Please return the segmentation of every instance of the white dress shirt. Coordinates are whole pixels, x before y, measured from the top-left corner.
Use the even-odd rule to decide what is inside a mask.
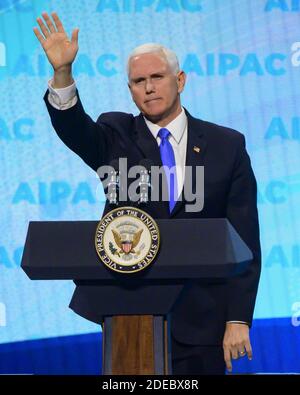
[[[172,121],[167,125],[164,128],[168,129],[171,134],[169,138],[169,141],[172,146],[174,153],[176,166],[177,190],[177,199],[181,193],[183,188],[184,178],[184,173],[186,160],[187,138],[187,117],[185,113],[184,109],[182,109],[181,113]],[[158,125],[153,123],[144,117],[146,123],[149,129],[156,140],[158,145],[160,145],[161,141],[160,137],[158,137],[158,132],[162,127]]]
[[[75,82],[71,85],[67,87],[63,88],[58,88],[54,89],[52,86],[52,80],[53,82],[52,78],[48,83],[48,87],[49,91],[48,98],[49,103],[55,108],[59,110],[66,110],[74,106],[77,102],[76,86]]]

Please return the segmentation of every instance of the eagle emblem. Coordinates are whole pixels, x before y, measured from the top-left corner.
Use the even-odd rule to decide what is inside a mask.
[[[115,247],[111,241],[109,248],[113,255],[122,256],[120,255],[125,254],[123,257],[126,260],[131,258],[131,254],[139,255],[143,247],[143,244],[139,250],[136,249],[140,241],[143,229],[139,229],[137,225],[130,221],[124,221],[116,227],[118,229],[111,229],[116,244],[118,248]]]

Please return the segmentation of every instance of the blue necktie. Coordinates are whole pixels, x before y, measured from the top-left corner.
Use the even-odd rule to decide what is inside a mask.
[[[176,165],[174,152],[171,144],[168,139],[171,134],[169,130],[165,128],[161,128],[158,133],[161,140],[160,147],[160,152],[162,164],[170,169]],[[176,172],[173,173],[168,176],[166,175],[167,180],[168,184],[169,200],[169,209],[171,213],[176,203],[177,181]]]

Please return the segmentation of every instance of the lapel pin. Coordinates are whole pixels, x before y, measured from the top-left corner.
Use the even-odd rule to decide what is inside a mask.
[[[194,146],[193,149],[196,153],[199,153],[200,151],[200,147]]]

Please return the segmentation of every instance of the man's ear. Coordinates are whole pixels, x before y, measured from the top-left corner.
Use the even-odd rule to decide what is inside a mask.
[[[185,84],[186,80],[186,75],[184,71],[182,69],[177,75],[177,81],[178,89],[178,93],[181,93],[184,89]]]
[[[128,80],[127,85],[131,95],[132,96],[131,86],[129,81]]]
[[[127,85],[132,99],[135,104],[135,101],[133,93],[131,87],[130,82],[128,82]]]

